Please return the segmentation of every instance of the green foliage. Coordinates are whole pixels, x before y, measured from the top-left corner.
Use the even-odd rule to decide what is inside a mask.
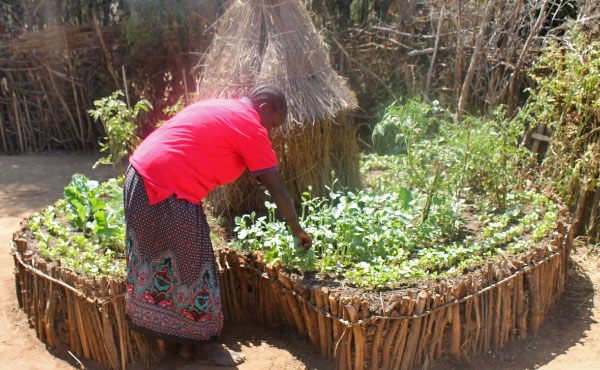
[[[275,219],[275,206],[267,201],[268,216],[257,217],[253,214],[235,219],[237,236],[233,246],[246,251],[264,250],[266,261],[276,263],[305,272],[318,271],[330,276],[346,279],[358,286],[375,288],[392,287],[403,279],[419,277],[458,274],[489,257],[508,253],[519,253],[546,236],[554,226],[557,218],[557,207],[551,200],[533,192],[516,192],[508,195],[506,209],[500,213],[487,212],[479,219],[480,234],[452,240],[446,239],[455,222],[460,220],[448,204],[438,198],[438,207],[427,220],[421,221],[421,208],[425,197],[406,188],[397,187],[380,194],[370,189],[356,193],[339,191],[330,193],[330,198],[312,197],[308,191],[303,199],[301,222],[313,237],[313,248],[306,252],[297,245],[286,229],[286,224]],[[532,234],[532,240],[522,236],[528,233]]]
[[[544,165],[560,195],[573,205],[581,188],[595,189],[599,185],[600,149],[598,143],[600,139],[600,70],[600,42],[580,32],[575,25],[571,24],[565,38],[560,41],[549,41],[542,54],[530,71],[530,76],[537,84],[537,88],[529,90],[531,97],[527,105],[519,112],[518,119],[530,126],[532,131],[541,125],[546,125],[552,132],[552,148],[548,151]]]
[[[119,90],[114,92],[111,96],[94,101],[96,109],[88,111],[95,120],[101,120],[107,136],[105,138],[106,142],[100,142],[101,151],[109,151],[108,156],[99,160],[95,165],[102,164],[112,164],[119,175],[123,174],[121,163],[134,149],[136,144],[136,132],[137,126],[136,119],[142,111],[148,111],[152,106],[148,101],[143,99],[137,102],[132,109],[128,108],[125,102],[122,101],[123,93]]]
[[[373,131],[372,138],[375,152],[379,154],[409,154],[416,144],[430,138],[434,137],[438,130],[439,126],[452,121],[452,117],[449,112],[441,107],[437,101],[430,104],[421,101],[419,97],[410,100],[405,104],[399,105],[395,103],[388,107],[385,112],[381,122],[377,124]]]
[[[394,181],[408,181],[411,187],[427,189],[433,194],[460,199],[461,191],[478,191],[491,194],[497,206],[503,208],[506,194],[519,183],[520,176],[516,176],[517,172],[531,161],[531,157],[525,148],[519,147],[519,140],[525,130],[521,121],[505,119],[501,108],[495,111],[492,120],[488,120],[467,116],[461,125],[454,122],[450,113],[442,108],[435,102],[429,104],[421,102],[417,99],[402,105],[394,104],[387,109],[383,119],[375,128],[372,136],[376,153],[397,154],[400,162]]]
[[[174,104],[163,109],[163,113],[166,115],[167,119],[172,117],[176,115],[178,113],[185,108],[185,96],[183,95],[178,98],[178,99]],[[190,101],[194,101],[194,99],[196,95],[195,93],[190,93],[188,97]],[[160,120],[156,126],[157,127],[159,127],[167,121],[162,120],[161,121]]]
[[[102,274],[119,276],[124,273],[125,224],[123,211],[122,184],[123,178],[109,180],[101,184],[96,181],[87,179],[84,175],[75,174],[69,184],[64,191],[64,198],[49,206],[41,213],[36,214],[30,219],[29,226],[34,237],[37,241],[40,254],[50,260],[57,260],[67,267],[92,275]]]
[[[304,271],[318,271],[328,275],[346,279],[358,286],[381,288],[394,286],[403,279],[420,277],[457,274],[492,256],[520,252],[547,235],[554,226],[557,218],[557,206],[543,195],[519,190],[520,167],[531,158],[517,143],[524,128],[516,121],[505,120],[500,110],[490,122],[470,117],[461,126],[450,119],[451,115],[435,104],[429,105],[414,99],[405,105],[391,105],[374,135],[376,149],[386,154],[369,154],[362,157],[362,168],[368,187],[358,192],[330,190],[328,198],[312,197],[310,189],[303,195],[301,222],[313,237],[313,248],[307,253],[295,245],[284,223],[275,219],[275,206],[267,202],[268,216],[258,217],[253,214],[236,219],[236,247],[245,250],[263,250],[267,261]],[[468,230],[465,224],[468,219],[471,224]]]

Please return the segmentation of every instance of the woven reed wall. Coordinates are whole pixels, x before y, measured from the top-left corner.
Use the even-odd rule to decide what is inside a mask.
[[[565,225],[559,224],[551,241],[519,255],[488,264],[469,274],[453,280],[426,284],[418,288],[406,289],[389,294],[377,304],[365,300],[357,293],[341,293],[335,289],[305,285],[301,279],[281,269],[274,269],[263,263],[260,253],[244,256],[231,249],[217,250],[224,315],[228,322],[245,321],[251,318],[258,323],[282,323],[296,328],[301,335],[307,336],[323,356],[334,361],[339,369],[373,369],[410,368],[418,365],[426,367],[436,356],[451,355],[460,358],[491,350],[498,351],[512,338],[536,334],[546,315],[564,289],[570,241]],[[129,362],[141,360],[149,363],[166,354],[165,348],[151,340],[130,330],[124,316],[124,279],[86,279],[64,269],[48,264],[28,249],[28,241],[16,232],[12,240],[16,270],[16,288],[19,305],[27,315],[39,338],[52,347],[65,344],[76,356],[95,359],[109,369],[125,368]]]

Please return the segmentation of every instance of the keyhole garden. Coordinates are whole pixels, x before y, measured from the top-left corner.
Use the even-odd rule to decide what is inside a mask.
[[[442,356],[463,360],[488,351],[499,351],[510,341],[535,335],[565,288],[569,253],[575,236],[586,233],[595,239],[598,226],[598,93],[600,44],[585,36],[575,25],[565,26],[569,48],[557,41],[546,43],[526,73],[532,85],[523,104],[498,104],[484,114],[470,114],[460,105],[456,111],[446,99],[432,99],[426,94],[408,94],[385,101],[367,136],[354,126],[351,112],[358,102],[339,75],[331,69],[328,54],[304,10],[295,2],[262,4],[236,2],[222,17],[250,21],[248,10],[266,15],[251,58],[234,57],[253,62],[240,68],[252,81],[243,81],[220,63],[238,46],[227,44],[237,32],[246,35],[252,23],[233,31],[228,22],[222,22],[208,51],[195,94],[187,93],[164,111],[165,120],[194,97],[236,97],[244,87],[264,80],[266,71],[280,80],[291,102],[288,126],[273,138],[282,173],[294,196],[300,221],[313,238],[313,246],[307,252],[296,243],[265,191],[248,175],[208,196],[207,208],[217,260],[226,325],[243,321],[292,327],[311,341],[317,351],[341,369],[388,369],[426,367]],[[127,93],[118,91],[94,102],[87,113],[102,129],[101,147],[105,156],[98,164],[113,164],[116,176],[102,183],[75,173],[62,198],[24,221],[13,237],[17,301],[40,339],[52,347],[65,346],[77,357],[96,360],[105,368],[125,368],[136,360],[151,364],[169,353],[169,346],[131,330],[124,314],[126,254],[122,172],[125,160],[139,142],[137,121],[153,107],[144,98],[131,105]],[[296,48],[277,48],[290,33],[280,30],[275,8],[289,6],[287,26],[314,41],[310,63],[295,54]],[[290,82],[299,76],[312,79],[304,87]],[[342,44],[338,44],[340,55],[350,56]],[[356,136],[369,143],[359,147]]]

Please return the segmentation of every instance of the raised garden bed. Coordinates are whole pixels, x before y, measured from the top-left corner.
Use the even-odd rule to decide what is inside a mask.
[[[552,237],[527,252],[484,265],[469,274],[450,280],[424,282],[415,286],[383,293],[369,292],[331,282],[309,280],[280,268],[275,269],[263,262],[262,253],[242,254],[232,249],[218,249],[218,258],[224,314],[228,322],[253,320],[258,323],[282,323],[296,328],[300,334],[307,336],[323,356],[334,360],[339,369],[404,368],[430,363],[436,357],[447,355],[468,358],[475,354],[500,349],[512,338],[536,334],[547,312],[559,297],[565,286],[567,260],[570,244],[566,227],[560,222]],[[28,248],[28,240],[23,238],[26,225],[13,239],[18,303],[27,314],[39,338],[52,346],[65,346],[78,356],[94,359],[109,368],[125,368],[129,362],[139,360],[151,362],[156,347],[155,343],[129,329],[123,311],[125,286],[123,278],[88,279],[47,262]]]

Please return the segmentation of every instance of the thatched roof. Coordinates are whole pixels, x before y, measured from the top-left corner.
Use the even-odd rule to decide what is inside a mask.
[[[256,84],[271,83],[283,89],[288,100],[289,112],[288,122],[298,124],[332,118],[340,111],[350,110],[357,107],[356,98],[340,76],[331,68],[326,46],[309,18],[303,5],[296,0],[236,0],[220,18],[214,40],[201,64],[203,70],[198,85],[199,99],[217,97],[229,98],[241,96]]]

